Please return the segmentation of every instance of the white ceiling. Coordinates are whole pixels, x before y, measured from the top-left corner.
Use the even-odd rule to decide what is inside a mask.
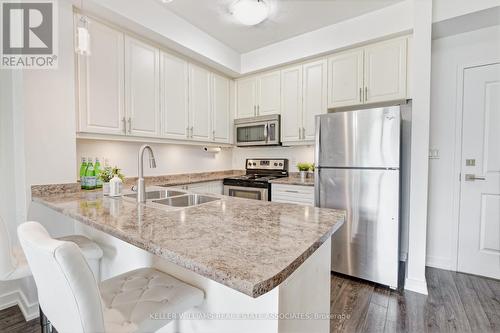
[[[269,18],[261,24],[251,27],[244,26],[236,22],[230,13],[229,7],[236,0],[174,0],[163,5],[176,14],[238,52],[243,53],[283,40],[333,24],[376,10],[395,3],[402,0],[264,0],[271,6],[271,13]]]

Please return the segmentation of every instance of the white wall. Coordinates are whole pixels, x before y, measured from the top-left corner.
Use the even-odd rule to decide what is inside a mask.
[[[184,173],[227,170],[232,169],[231,148],[223,148],[221,152],[216,154],[204,152],[201,146],[180,145],[166,144],[151,144],[154,151],[157,165],[156,169],[150,169],[147,158],[145,158],[144,171],[146,176]],[[107,158],[111,166],[117,166],[121,168],[126,176],[132,177],[137,176],[138,162],[137,164],[139,147],[144,143],[128,142],[102,141],[85,140],[78,140],[76,152],[78,160],[71,169],[76,177],[79,167],[81,157],[101,158],[101,164],[105,163],[103,158]]]
[[[427,265],[447,269],[456,269],[458,217],[456,211],[458,204],[455,193],[458,188],[458,174],[455,170],[455,161],[461,159],[459,148],[460,143],[455,142],[455,136],[456,130],[461,128],[461,124],[457,122],[460,110],[457,110],[457,90],[461,84],[458,80],[458,68],[463,65],[478,64],[493,60],[500,61],[500,26],[496,26],[436,40],[433,41],[432,58],[431,128],[430,137],[430,149],[439,149],[441,158],[430,160],[429,195],[427,254]]]

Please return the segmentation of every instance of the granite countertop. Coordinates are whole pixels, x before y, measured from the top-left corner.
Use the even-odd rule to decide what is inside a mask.
[[[298,185],[307,186],[314,186],[314,175],[308,175],[310,176],[303,181],[302,181],[298,173],[290,173],[290,177],[284,177],[275,179],[270,181],[273,184]]]
[[[54,210],[163,258],[166,260],[255,298],[268,292],[280,284],[290,275],[343,224],[346,212],[329,209],[323,209],[306,206],[253,200],[210,194],[221,198],[221,200],[186,208],[159,208],[155,205],[143,204],[139,205],[131,199],[103,197],[100,192],[77,191],[73,192],[66,191],[43,196],[33,194],[33,200]]]

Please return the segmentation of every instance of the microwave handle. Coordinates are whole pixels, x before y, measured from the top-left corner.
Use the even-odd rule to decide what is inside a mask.
[[[264,127],[264,135],[267,143],[268,141],[268,124],[266,123]]]

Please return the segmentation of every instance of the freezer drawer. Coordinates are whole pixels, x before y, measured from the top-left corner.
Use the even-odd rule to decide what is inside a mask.
[[[399,257],[399,170],[347,169],[322,169],[317,170],[319,175],[316,202],[321,207],[342,209],[347,211],[347,218],[345,224],[332,236],[332,271],[338,272],[397,288]]]
[[[387,107],[363,110],[332,113],[318,116],[316,123],[316,165],[322,167],[349,167],[380,168],[399,168],[400,142],[400,106]]]

